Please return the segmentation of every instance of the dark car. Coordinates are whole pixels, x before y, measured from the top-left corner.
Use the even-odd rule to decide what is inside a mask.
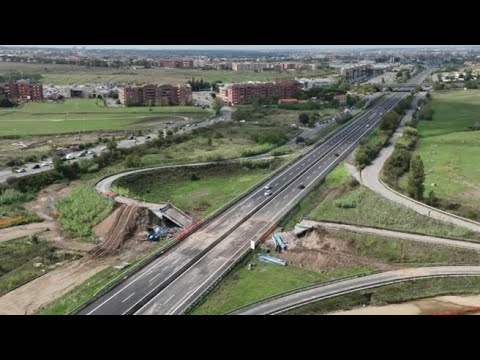
[[[41,166],[39,164],[35,164],[32,168],[33,169],[39,169]]]
[[[300,189],[305,189],[305,185],[303,184],[301,184],[297,187]]]
[[[341,156],[337,153],[333,154],[335,155],[335,157]]]
[[[146,136],[146,139],[151,139],[151,136]]]

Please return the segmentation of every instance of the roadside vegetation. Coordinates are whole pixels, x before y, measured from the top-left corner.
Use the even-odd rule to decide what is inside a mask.
[[[480,108],[479,89],[468,91],[453,91],[441,93],[435,93],[433,97],[429,96],[419,103],[420,110],[415,112],[412,120],[404,130],[404,134],[397,142],[394,152],[385,165],[382,178],[393,188],[427,204],[474,220],[480,220],[480,193],[478,189],[478,182],[480,178],[480,171],[475,162],[480,155],[479,149],[480,141],[477,128],[480,129],[480,123],[477,115]],[[417,165],[414,169],[408,163],[416,158]],[[419,156],[422,164],[419,164]]]
[[[333,278],[345,276],[356,273],[366,272],[372,269],[361,267],[347,267],[329,272],[320,272],[309,270],[292,265],[282,266],[268,264],[258,261],[254,253],[252,253],[242,260],[238,266],[228,274],[222,282],[202,301],[189,312],[193,315],[205,315],[222,314],[236,308],[264,298],[290,290]],[[256,264],[249,271],[247,265],[252,262]]]
[[[412,101],[412,96],[410,95],[401,101],[393,110],[383,114],[379,124],[369,135],[361,140],[358,147],[356,149],[354,155],[354,161],[356,166],[360,169],[362,169],[369,165],[378,155],[398,126],[405,110],[409,108]]]
[[[412,300],[445,295],[455,295],[476,294],[480,293],[480,277],[476,276],[470,277],[453,277],[426,279],[422,279],[384,286],[334,297],[303,306],[285,313],[285,315],[305,315],[322,314],[334,311],[351,309],[362,306],[373,306],[384,305],[392,303],[398,303]]]
[[[356,255],[380,260],[388,263],[392,265],[413,266],[421,266],[434,264],[441,265],[447,265],[474,264],[480,262],[480,252],[472,250],[441,245],[437,245],[400,239],[395,239],[374,235],[357,233],[348,231],[337,231],[329,230],[330,233],[344,240],[351,242],[355,250]]]
[[[13,290],[54,269],[58,266],[68,261],[78,258],[78,254],[57,250],[51,243],[39,239],[35,236],[17,239],[0,243],[0,297]]]
[[[335,176],[329,179],[327,175],[325,182],[315,189],[293,209],[291,214],[281,223],[282,226],[291,227],[303,217],[314,220],[337,221],[368,226],[374,226],[409,231],[433,235],[480,239],[480,235],[463,228],[421,215],[408,208],[395,203],[362,186],[353,178],[349,176],[343,164],[339,164],[331,173]]]
[[[284,162],[280,158],[271,160],[247,161],[237,163],[185,168],[173,168],[144,172],[123,177],[114,182],[113,189],[120,194],[154,203],[169,201],[187,212],[204,217],[256,183],[269,174]]]
[[[55,206],[57,212],[58,220],[65,230],[73,236],[78,238],[92,240],[92,228],[108,216],[113,209],[113,201],[101,195],[93,188],[87,185],[77,185],[67,194],[56,201]]]
[[[22,192],[16,189],[10,188],[2,184],[0,187],[0,229],[34,222],[41,222],[44,220],[36,214],[25,209],[23,203],[34,198],[34,194],[31,192]]]

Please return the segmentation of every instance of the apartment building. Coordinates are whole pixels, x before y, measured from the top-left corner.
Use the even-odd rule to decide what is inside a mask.
[[[341,68],[341,75],[344,76],[347,81],[351,83],[359,81],[368,80],[366,79],[370,78],[373,74],[372,64],[360,64],[358,65],[354,65]]]
[[[295,98],[299,95],[302,86],[301,83],[295,80],[280,80],[273,82],[251,82],[232,84],[227,84],[219,89],[219,96],[233,105],[248,103],[257,98],[264,99],[272,99],[273,97],[286,98]]]
[[[150,84],[140,86],[132,86],[120,87],[118,90],[119,99],[121,103],[128,106],[137,105],[141,105],[150,106],[159,105],[163,106],[168,105],[187,105],[191,103],[192,99],[192,93],[190,85],[174,85],[164,84],[160,85]]]
[[[231,64],[232,68],[233,71],[237,71],[241,72],[248,71],[256,71],[261,70],[268,67],[269,66],[265,63],[254,62],[254,63],[247,62],[244,62],[240,63],[233,63]]]
[[[43,88],[42,84],[38,83],[28,80],[20,80],[18,81],[11,81],[4,83],[1,87],[0,93],[4,96],[14,101],[23,101],[27,100],[34,101],[39,101],[44,99],[43,92]]]
[[[160,67],[173,68],[193,68],[194,66],[194,60],[184,59],[163,59],[158,62],[158,66]]]

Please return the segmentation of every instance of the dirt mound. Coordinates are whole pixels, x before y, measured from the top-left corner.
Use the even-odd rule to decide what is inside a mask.
[[[296,238],[292,241],[293,237],[287,233],[281,233],[279,234],[288,246],[288,250],[282,252],[279,256],[290,263],[303,267],[323,271],[330,271],[347,266],[359,266],[374,267],[383,270],[389,270],[394,269],[394,267],[376,260],[356,255],[351,241],[336,238],[323,229],[315,229],[302,238]],[[267,246],[272,249],[274,248],[271,243],[267,243]]]
[[[118,254],[118,250],[123,246],[125,242],[133,237],[137,231],[144,231],[147,227],[151,225],[152,221],[151,215],[149,210],[133,204],[124,204],[119,207],[103,221],[93,229],[94,234],[100,239],[101,243],[89,252],[95,257],[103,257]]]

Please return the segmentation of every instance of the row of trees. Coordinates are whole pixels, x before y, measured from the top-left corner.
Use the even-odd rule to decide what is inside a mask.
[[[28,79],[36,81],[40,81],[43,77],[41,74],[37,73],[26,73],[17,71],[13,71],[8,73],[0,75],[0,82],[9,81],[15,81],[24,79]]]
[[[194,91],[210,91],[211,88],[212,90],[213,91],[218,92],[219,90],[219,86],[222,82],[223,81],[219,80],[212,82],[208,82],[201,79],[198,80],[194,78],[193,78],[187,82],[191,87],[193,92]]]

